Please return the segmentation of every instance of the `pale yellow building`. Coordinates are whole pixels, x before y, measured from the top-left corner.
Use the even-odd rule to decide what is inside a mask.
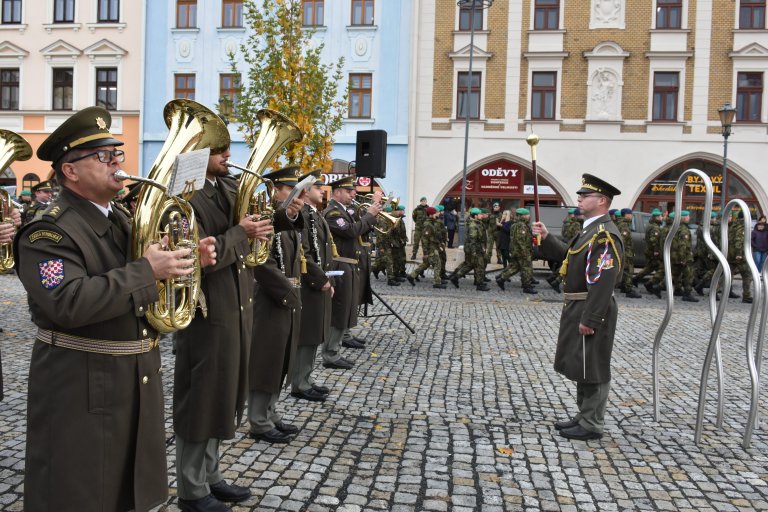
[[[715,181],[715,195],[719,197],[724,141],[718,111],[727,101],[738,110],[728,143],[728,198],[741,197],[762,214],[768,209],[768,198],[762,185],[768,181],[768,104],[765,94],[768,65],[768,36],[765,1],[709,0],[495,0],[490,8],[476,10],[472,78],[468,77],[472,12],[460,9],[454,0],[421,0],[414,5],[414,37],[409,204],[416,204],[422,195],[433,203],[459,195],[464,153],[465,113],[470,113],[467,195],[477,204],[499,199],[508,208],[532,202],[531,152],[524,139],[533,132],[540,136],[537,159],[543,203],[574,205],[581,173],[588,172],[601,176],[623,190],[613,206],[646,210],[658,206],[669,209],[674,201],[674,185],[682,169],[704,169]],[[682,205],[698,215],[703,206],[703,188],[694,182],[687,185]]]
[[[139,110],[141,102],[143,1],[129,0],[7,0],[0,3],[0,128],[12,130],[23,136],[35,150],[46,137],[73,112],[92,105],[102,105],[112,112],[112,133],[125,142],[127,156],[124,168],[128,173],[137,174],[139,158]],[[3,175],[3,184],[16,185],[19,190],[49,176],[50,164],[33,158],[27,162],[15,162]]]

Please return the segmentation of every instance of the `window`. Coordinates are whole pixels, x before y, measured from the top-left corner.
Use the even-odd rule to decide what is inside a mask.
[[[22,183],[22,190],[31,190],[32,187],[40,182],[40,177],[33,173],[29,173],[23,176]],[[18,191],[17,195],[19,196],[21,195],[21,191]]]
[[[175,86],[174,97],[177,98],[188,99],[195,100],[195,84],[196,74],[176,74],[174,77]]]
[[[176,19],[176,28],[196,28],[197,26],[196,18],[197,8],[197,0],[177,0]]]
[[[556,72],[532,72],[532,94],[531,115],[532,119],[542,119],[555,120],[556,88]]]
[[[534,11],[534,30],[554,30],[558,29],[559,21],[559,0],[536,0]]]
[[[0,110],[19,110],[19,68],[14,69],[0,69]]]
[[[75,0],[54,0],[54,16],[53,23],[73,23],[74,21]]]
[[[483,9],[479,3],[476,5],[462,6],[459,11],[459,31],[471,31],[474,24],[474,30],[482,30],[483,26]]]
[[[757,72],[739,72],[737,75],[737,107],[736,120],[742,122],[760,122],[761,120],[763,85],[763,73]]]
[[[108,110],[117,110],[117,68],[96,68],[96,105],[104,108]]]
[[[349,109],[348,118],[371,118],[372,77],[372,74],[350,74],[349,83]]]
[[[52,107],[53,110],[72,110],[73,102],[73,68],[54,68],[53,73],[52,86],[53,84]]]
[[[765,28],[765,22],[766,0],[741,0],[739,11],[739,29],[761,29]]]
[[[222,27],[230,28],[235,27],[243,27],[243,0],[222,0]]]
[[[656,25],[656,29],[680,29],[682,20],[682,0],[657,0]]]
[[[457,83],[457,119],[466,119],[468,112],[470,119],[479,119],[480,115],[481,79],[481,72],[473,72],[470,81],[469,72],[459,72]]]
[[[98,15],[97,20],[101,23],[115,23],[119,22],[119,0],[99,0],[98,7]]]
[[[303,26],[322,26],[324,23],[324,0],[303,0]]]
[[[2,0],[2,24],[16,24],[21,23],[21,10],[22,4],[21,0]]]
[[[220,113],[226,116],[234,114],[234,109],[237,105],[240,76],[239,74],[220,74],[220,82],[219,107]]]
[[[677,121],[677,107],[679,87],[679,74],[676,72],[655,72],[654,77],[653,110],[652,115],[653,121]]]
[[[374,0],[352,0],[352,25],[373,25],[374,4]]]

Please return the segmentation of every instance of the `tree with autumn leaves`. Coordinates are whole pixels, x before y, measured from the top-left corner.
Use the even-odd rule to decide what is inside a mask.
[[[262,0],[260,8],[256,0],[246,0],[243,7],[246,26],[252,30],[240,48],[246,67],[245,78],[237,85],[238,97],[234,105],[224,100],[220,102],[220,109],[237,122],[247,144],[252,147],[260,128],[256,115],[259,109],[268,108],[279,112],[294,121],[305,137],[301,140],[282,151],[282,163],[275,162],[273,166],[298,165],[305,170],[322,168],[326,173],[331,167],[331,152],[335,134],[341,128],[347,105],[347,86],[339,95],[339,88],[343,78],[343,57],[335,63],[325,64],[320,60],[324,44],[311,45],[312,31],[302,26],[302,2],[298,0]],[[236,55],[230,54],[230,60],[233,71],[237,72]]]

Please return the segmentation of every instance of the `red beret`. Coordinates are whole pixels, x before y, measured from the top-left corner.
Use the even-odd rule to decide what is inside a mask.
[[[437,209],[433,207],[428,207],[426,210],[427,215],[431,216],[437,213]]]

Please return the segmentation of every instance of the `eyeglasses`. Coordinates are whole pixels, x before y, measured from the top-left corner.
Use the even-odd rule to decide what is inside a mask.
[[[125,155],[124,151],[120,150],[111,150],[101,149],[91,153],[81,156],[75,159],[69,161],[69,163],[73,163],[83,159],[88,158],[92,156],[97,156],[98,160],[103,163],[110,163],[113,159],[117,159],[118,162],[121,163],[125,161]]]

